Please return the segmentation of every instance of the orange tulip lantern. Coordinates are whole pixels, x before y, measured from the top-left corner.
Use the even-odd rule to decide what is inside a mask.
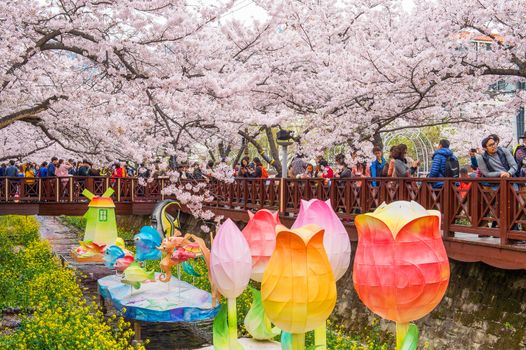
[[[397,322],[397,349],[401,348],[409,328],[409,322],[424,317],[436,307],[444,296],[449,282],[450,272],[448,258],[442,240],[440,230],[440,212],[426,209],[415,202],[397,201],[388,205],[384,203],[372,213],[358,215],[355,220],[359,239],[354,262],[353,279],[355,289],[359,297],[368,308],[382,317]]]
[[[276,226],[276,248],[271,257],[263,276],[261,291],[263,305],[266,313],[271,321],[283,330],[292,334],[292,350],[304,349],[304,333],[315,329],[324,323],[334,308],[336,301],[336,282],[323,243],[324,230],[319,226],[311,224],[295,229],[288,229],[281,225]]]

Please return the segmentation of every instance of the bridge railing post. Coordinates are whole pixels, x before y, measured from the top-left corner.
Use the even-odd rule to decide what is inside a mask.
[[[5,201],[8,202],[9,198],[9,178],[6,177],[5,180]]]
[[[135,199],[135,178],[131,178],[131,202],[133,203]]]
[[[121,200],[121,178],[117,178],[117,202],[120,202]]]
[[[69,200],[71,204],[73,201],[73,182],[74,178],[73,177],[69,177],[68,181],[69,185]]]
[[[40,178],[38,178],[38,201],[41,202],[42,196],[42,179]]]
[[[279,211],[281,215],[285,215],[286,209],[286,198],[287,194],[286,189],[286,180],[285,178],[281,178],[280,181],[280,190],[279,207]]]
[[[443,202],[444,204],[440,207],[443,213],[442,226],[443,233],[443,237],[451,237],[452,235],[450,231],[450,226],[452,219],[451,201],[451,197],[452,185],[450,179],[445,179],[443,187]]]
[[[499,211],[500,217],[499,221],[500,239],[500,244],[503,246],[508,244],[508,235],[510,222],[509,221],[509,214],[510,206],[508,192],[509,194],[509,181],[501,177],[499,187],[500,192],[499,195]]]
[[[57,203],[60,202],[60,180],[57,176],[55,179],[55,193],[56,197],[55,199]]]

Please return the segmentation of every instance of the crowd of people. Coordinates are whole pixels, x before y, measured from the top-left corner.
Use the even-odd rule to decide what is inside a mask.
[[[423,175],[419,172],[420,160],[414,160],[407,154],[408,148],[405,143],[390,147],[387,157],[380,147],[374,147],[371,161],[365,161],[354,151],[348,160],[344,154],[337,154],[332,164],[321,156],[309,163],[302,154],[295,155],[288,168],[288,177],[300,179],[321,178],[327,182],[332,178],[401,177],[417,177]],[[460,168],[458,159],[450,148],[450,142],[444,139],[439,142],[432,158],[432,165],[427,177],[431,178],[460,177],[526,177],[526,146],[522,143],[516,146],[512,151],[499,145],[500,138],[493,134],[484,138],[481,143],[482,148],[472,149],[467,153],[471,162]],[[18,164],[13,160],[0,165],[0,177],[23,177],[34,178],[76,176],[108,176],[113,178],[139,176],[145,177],[165,175],[157,166],[153,168],[128,162],[116,161],[109,166],[98,168],[86,160],[79,161],[59,159],[53,156],[50,161],[39,164],[28,162]],[[246,178],[269,178],[269,170],[258,157],[251,159],[246,155],[234,167],[234,176]],[[183,179],[202,179],[210,175],[216,165],[213,161],[209,161],[205,167],[196,162],[191,165],[184,163],[173,167]],[[439,181],[433,183],[433,187],[442,187],[443,183]]]
[[[49,162],[45,161],[40,164],[32,162],[26,162],[18,164],[12,159],[7,163],[0,164],[0,177],[14,177],[37,178],[55,177],[78,176],[110,176],[115,178],[119,177],[138,176],[149,177],[149,170],[142,165],[138,168],[130,162],[122,162],[116,161],[111,166],[98,168],[93,166],[91,162],[85,160],[79,161],[59,159],[53,156]]]

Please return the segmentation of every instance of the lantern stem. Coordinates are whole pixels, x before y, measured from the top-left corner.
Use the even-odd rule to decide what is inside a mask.
[[[326,321],[324,321],[322,325],[320,327],[316,328],[314,332],[315,338],[315,344],[316,350],[325,350],[327,349],[326,338]]]
[[[292,336],[292,350],[305,350],[305,335],[304,333],[298,334],[293,333]]]
[[[409,329],[410,324],[408,323],[396,323],[396,350],[401,350],[403,342],[406,336]]]
[[[229,338],[231,344],[237,342],[237,315],[236,302],[236,298],[229,298],[227,301],[228,307],[227,312],[228,310],[228,318]]]

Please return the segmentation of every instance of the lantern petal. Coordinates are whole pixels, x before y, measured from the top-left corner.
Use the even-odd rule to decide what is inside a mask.
[[[272,322],[285,331],[293,333],[304,333],[314,329],[324,322],[333,310],[336,300],[336,285],[330,264],[323,246],[324,229],[315,225],[307,225],[297,229],[289,230],[280,225],[276,229],[278,233],[275,251],[270,260],[263,277],[262,288],[262,297],[265,311]]]
[[[256,281],[261,282],[263,275],[263,273],[274,250],[276,241],[276,226],[280,223],[277,214],[263,208],[255,213],[249,212],[250,219],[242,232],[249,245],[252,258],[253,269],[251,278]]]
[[[211,250],[210,267],[213,281],[221,294],[228,298],[235,298],[241,294],[248,284],[252,269],[252,261],[248,244],[241,232],[232,220],[228,219],[220,226],[218,233],[214,239]]]
[[[320,225],[325,231],[324,239],[323,243],[336,280],[340,279],[345,273],[350,265],[351,253],[351,246],[348,234],[344,226],[339,218],[332,208],[330,200],[324,201],[317,199],[312,199],[309,201],[301,200],[299,213],[297,218],[292,226],[293,229],[309,224],[313,224]]]

